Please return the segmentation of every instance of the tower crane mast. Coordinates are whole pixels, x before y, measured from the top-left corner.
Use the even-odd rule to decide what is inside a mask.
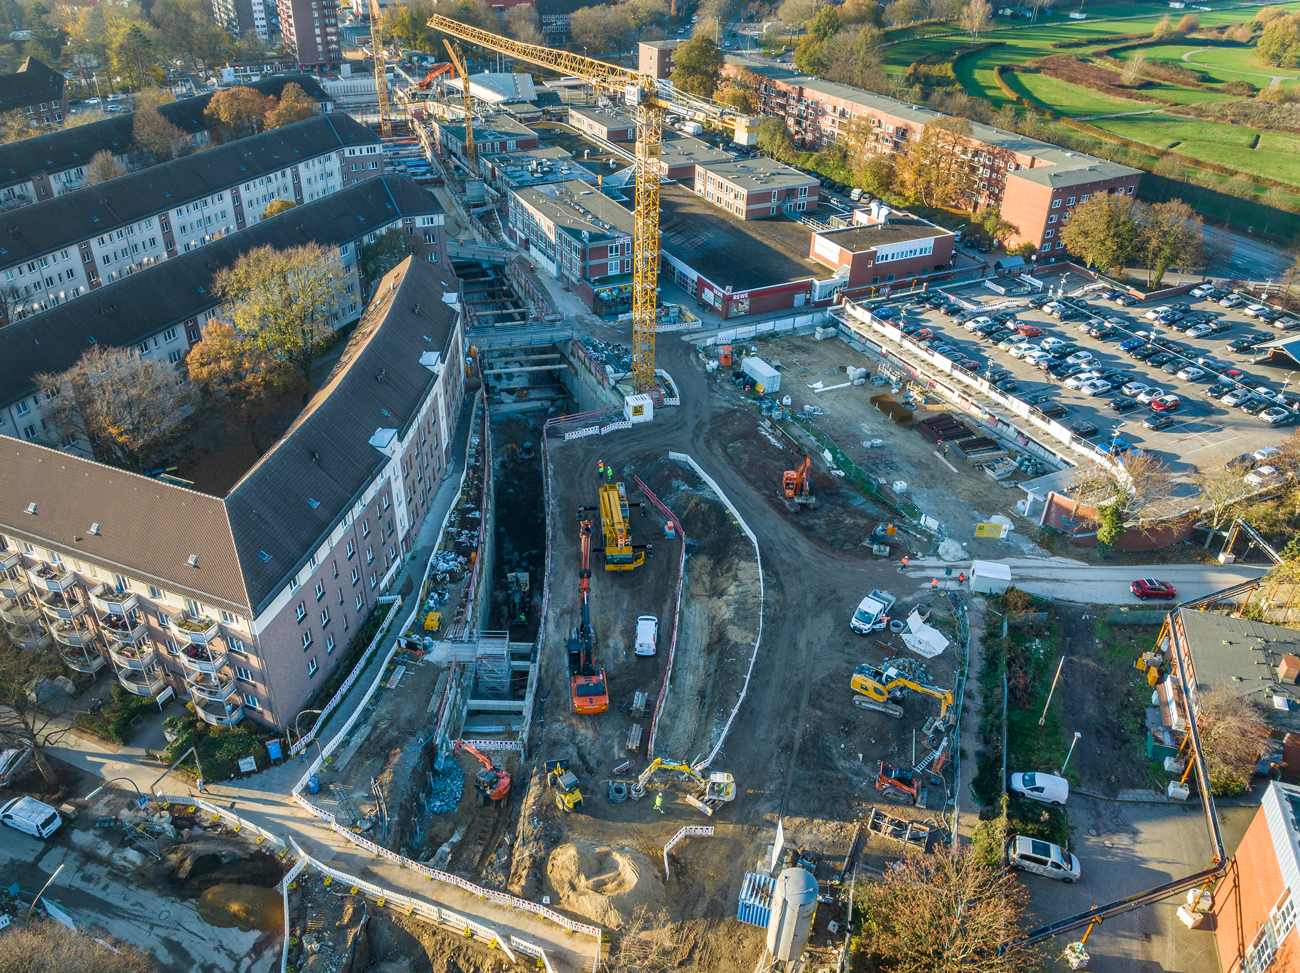
[[[632,376],[636,392],[655,390],[655,330],[658,305],[660,153],[664,113],[669,110],[698,121],[720,122],[733,127],[737,144],[752,145],[756,142],[757,119],[741,114],[731,106],[677,90],[670,84],[627,68],[577,54],[512,40],[434,13],[428,21],[428,26],[449,36],[567,76],[574,76],[619,95],[626,104],[635,108],[638,131],[636,145],[636,189],[633,244],[633,297]]]
[[[392,129],[387,82],[387,74],[383,40],[380,25],[380,10],[378,0],[369,0],[371,27],[371,39],[374,57],[377,97],[380,116],[382,137],[392,137]]]

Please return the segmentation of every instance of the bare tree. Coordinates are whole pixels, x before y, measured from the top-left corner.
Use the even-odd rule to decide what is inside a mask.
[[[972,36],[972,44],[977,42],[980,35],[988,30],[991,25],[992,6],[985,0],[972,0],[972,2],[963,9],[959,17],[959,22],[963,30]]]
[[[1131,519],[1156,502],[1171,495],[1172,473],[1170,467],[1152,453],[1134,452],[1117,458],[1113,464],[1097,464],[1079,476],[1075,489],[1079,498],[1098,507],[1100,523],[1097,534],[1098,542],[1106,548],[1113,546]]]
[[[33,652],[15,644],[4,626],[0,626],[0,740],[6,746],[31,746],[35,763],[47,782],[53,783],[58,778],[46,757],[46,748],[57,745],[70,730],[71,720],[68,713],[71,703],[69,698],[58,692],[40,693],[42,685],[65,674],[58,656],[50,651]]]
[[[51,394],[44,408],[45,417],[64,440],[88,443],[100,458],[139,472],[172,444],[197,397],[191,384],[178,384],[179,375],[174,365],[154,357],[138,355],[132,349],[92,347],[75,365],[60,374],[37,374],[34,382]]]
[[[631,919],[620,932],[617,946],[613,948],[603,967],[607,973],[662,973],[674,967],[675,944],[668,910],[663,908],[653,914],[647,905],[636,905]]]
[[[1147,57],[1146,52],[1140,49],[1133,52],[1126,61],[1121,77],[1124,84],[1133,85],[1140,83],[1146,65]]]
[[[1254,700],[1227,684],[1197,694],[1197,724],[1213,792],[1221,796],[1231,796],[1249,789],[1251,779],[1271,731],[1263,712]]]
[[[1195,470],[1190,477],[1191,482],[1196,486],[1202,500],[1201,514],[1209,526],[1205,546],[1209,548],[1218,531],[1233,520],[1241,508],[1241,502],[1244,492],[1242,473],[1238,470],[1229,468],[1227,464],[1231,456],[1224,454],[1210,459],[1207,464]]]

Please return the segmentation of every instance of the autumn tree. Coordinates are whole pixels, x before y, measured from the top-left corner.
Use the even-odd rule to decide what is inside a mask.
[[[878,28],[884,25],[884,6],[876,0],[847,0],[838,9],[841,20],[845,25],[870,25]]]
[[[191,379],[223,412],[231,425],[244,431],[259,457],[264,451],[258,428],[259,421],[277,409],[281,397],[290,387],[305,382],[285,363],[276,359],[254,341],[243,338],[232,325],[214,320],[203,329],[203,339],[191,349],[185,360]]]
[[[1165,14],[1159,20],[1154,27],[1152,33],[1153,38],[1157,40],[1165,39],[1170,37],[1174,34],[1175,30],[1172,20],[1171,15]]]
[[[626,48],[631,36],[631,22],[626,11],[618,6],[581,7],[570,15],[570,31],[574,44],[589,50],[589,54],[620,52]]]
[[[991,24],[992,6],[985,0],[972,0],[961,12],[958,19],[963,30],[971,36],[973,44],[978,41],[979,36],[988,30]]]
[[[718,86],[723,64],[723,56],[711,37],[697,36],[679,46],[674,56],[675,67],[671,80],[676,87],[689,93],[708,98],[712,97]]]
[[[1080,499],[1098,508],[1100,521],[1097,538],[1104,550],[1113,547],[1131,519],[1156,502],[1173,495],[1173,476],[1171,468],[1154,454],[1147,452],[1134,452],[1116,458],[1111,464],[1097,464],[1079,475],[1076,481],[1075,490]]]
[[[423,260],[431,247],[422,242],[420,238],[395,229],[391,229],[375,237],[373,241],[362,246],[359,257],[359,268],[363,277],[373,285],[409,256],[414,256]]]
[[[1290,16],[1275,19],[1265,27],[1262,35],[1256,43],[1255,53],[1257,58],[1267,65],[1288,68],[1300,67],[1300,17]]]
[[[926,123],[919,139],[911,142],[905,156],[895,167],[907,197],[932,207],[961,206],[975,196],[978,183],[976,174],[965,158],[971,144],[972,132],[970,122],[960,118],[941,117]]]
[[[842,26],[842,22],[837,7],[823,6],[817,10],[808,27],[809,33],[819,41],[825,42],[838,33]]]
[[[97,185],[126,174],[129,170],[119,162],[110,150],[102,150],[93,155],[86,167],[86,180],[89,185]]]
[[[1238,688],[1224,684],[1197,693],[1197,726],[1201,740],[1201,748],[1209,774],[1211,789],[1216,796],[1235,796],[1249,789],[1251,779],[1270,733],[1269,724],[1256,702]]]
[[[999,857],[974,855],[968,847],[959,845],[951,852],[904,856],[878,880],[862,885],[859,900],[871,935],[861,945],[893,973],[934,973],[960,970],[964,973],[1030,973],[1041,968],[1033,949],[1008,947],[1028,926],[1028,891],[1024,883],[1003,867]]]
[[[280,251],[269,245],[245,253],[235,264],[218,272],[213,285],[231,309],[230,316],[238,330],[275,360],[296,366],[307,381],[318,353],[333,337],[347,277],[336,247],[324,247],[315,243]],[[304,386],[301,399],[305,405],[309,394]]]
[[[264,117],[265,130],[271,130],[314,117],[318,114],[318,107],[300,86],[294,83],[285,84],[278,101],[269,108]]]
[[[1199,16],[1193,12],[1182,16],[1177,25],[1174,32],[1181,36],[1185,36],[1199,29],[1200,25]]]
[[[151,158],[153,162],[161,164],[172,160],[178,153],[178,146],[187,139],[185,132],[162,116],[154,107],[137,108],[133,116],[133,139],[139,150]]]
[[[855,185],[876,196],[882,196],[892,191],[895,177],[893,161],[890,156],[874,151],[861,151],[854,154],[854,164],[853,173]]]
[[[999,208],[986,206],[980,208],[973,214],[972,222],[985,230],[991,240],[995,242],[1020,232],[1020,228],[1003,217]]]
[[[1116,275],[1123,275],[1137,238],[1138,227],[1132,198],[1126,195],[1099,193],[1092,194],[1090,199],[1080,203],[1073,209],[1070,220],[1063,225],[1060,235],[1071,253],[1084,259],[1088,265]]]
[[[76,364],[59,374],[43,373],[36,376],[35,384],[53,394],[45,406],[45,417],[63,439],[73,439],[91,445],[96,455],[114,464],[138,472],[172,446],[196,398],[192,385],[178,384],[176,366],[155,356],[138,355],[134,349],[95,346],[87,350]]]
[[[1155,287],[1159,287],[1165,273],[1171,268],[1184,268],[1200,266],[1204,247],[1203,220],[1182,200],[1172,200],[1143,207],[1140,214],[1140,224],[1134,250],[1148,269],[1148,283]]]
[[[758,110],[758,100],[752,91],[744,88],[728,87],[716,93],[714,97],[721,102],[734,108],[738,111],[747,115],[754,115]]]
[[[156,41],[158,32],[149,25],[136,20],[123,23],[113,30],[109,51],[110,60],[114,70],[131,89],[138,89],[147,85],[153,76],[153,70],[162,52]]]
[[[233,137],[237,139],[256,134],[262,130],[268,113],[275,105],[275,100],[250,87],[240,86],[225,92],[218,92],[212,96],[205,110],[206,116],[223,124]]]
[[[297,205],[294,201],[282,198],[276,198],[266,205],[262,214],[262,219],[267,219],[289,211],[297,207]]]
[[[14,109],[0,114],[0,145],[24,140],[43,133],[43,130],[30,124],[28,117],[22,109]]]
[[[32,651],[16,644],[11,638],[7,627],[0,625],[0,749],[25,745],[31,747],[36,765],[47,782],[55,782],[56,776],[46,757],[47,748],[57,746],[69,730],[68,712],[72,706],[72,700],[59,692],[43,693],[29,692],[33,682],[51,681],[65,675],[64,668],[56,653],[50,650]]]
[[[215,24],[212,4],[206,0],[154,0],[148,9],[150,18],[157,27],[160,44],[166,51],[187,61],[193,70],[197,70],[200,62],[210,67],[219,63],[224,51],[233,44],[232,39]],[[257,36],[250,31],[245,33],[245,43],[250,35]],[[238,56],[245,57],[251,52],[244,50]]]
[[[1244,491],[1241,471],[1228,466],[1231,455],[1223,454],[1212,458],[1191,473],[1189,479],[1197,489],[1201,502],[1200,512],[1202,519],[1209,524],[1205,546],[1208,549],[1219,531],[1236,517],[1241,508]]]
[[[792,136],[784,121],[778,118],[765,118],[759,123],[756,135],[756,146],[769,157],[780,160],[791,158],[796,153],[796,146]]]
[[[885,6],[884,18],[887,23],[894,25],[901,25],[911,23],[924,18],[927,12],[927,5],[924,0],[895,0]]]
[[[81,929],[73,930],[56,921],[33,922],[13,925],[4,935],[4,949],[0,951],[0,973],[157,973],[158,968],[152,957],[133,946],[98,930],[92,935]]]
[[[526,4],[519,4],[507,9],[504,18],[506,32],[511,38],[526,43],[538,45],[545,45],[545,38],[539,28],[536,10],[533,6]]]
[[[801,26],[810,22],[825,4],[825,0],[786,0],[781,5],[778,11],[778,19],[787,26]]]
[[[883,49],[883,36],[879,28],[871,24],[866,24],[859,27],[850,27],[840,31],[821,45],[818,54],[823,63],[824,78],[883,93],[892,92],[893,84],[881,69]]]

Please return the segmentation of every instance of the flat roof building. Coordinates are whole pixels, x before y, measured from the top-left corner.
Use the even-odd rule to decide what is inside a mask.
[[[847,269],[846,291],[875,286],[889,286],[895,282],[948,269],[952,260],[955,238],[954,233],[910,214],[893,211],[873,203],[872,209],[855,211],[855,226],[814,232],[809,257],[835,271]]]
[[[638,71],[642,74],[647,74],[658,80],[664,80],[670,78],[675,68],[673,63],[675,52],[682,42],[681,40],[659,40],[661,41],[638,42]]]
[[[637,130],[635,118],[631,114],[617,109],[569,106],[568,113],[568,125],[586,134],[612,142],[635,141]]]
[[[693,184],[697,166],[723,164],[734,160],[734,155],[698,139],[685,137],[673,139],[664,139],[661,146],[660,157],[661,172],[666,178],[680,180],[688,184]]]
[[[511,117],[497,113],[486,119],[476,119],[474,123],[474,139],[477,153],[479,156],[537,149],[540,145],[538,133]],[[463,165],[465,158],[465,126],[463,121],[432,118],[429,127],[433,135],[433,144],[440,156],[457,158]]]
[[[695,166],[694,189],[697,194],[742,219],[757,219],[787,213],[817,210],[820,185],[817,178],[769,158],[755,158],[750,160],[701,164]]]
[[[596,175],[573,158],[572,153],[559,146],[544,146],[534,149],[479,157],[480,173],[489,184],[502,190],[552,183],[580,180],[594,186],[596,182]]]
[[[200,720],[227,727],[249,718],[283,732],[343,656],[351,639],[401,568],[446,467],[463,399],[463,327],[458,303],[459,283],[446,267],[409,258],[386,276],[332,373],[282,437],[227,491],[214,495],[134,473],[30,442],[0,437],[0,595],[4,622],[42,645],[55,644],[69,668],[94,673],[111,664],[123,689],[145,697],[169,690],[193,703]]]

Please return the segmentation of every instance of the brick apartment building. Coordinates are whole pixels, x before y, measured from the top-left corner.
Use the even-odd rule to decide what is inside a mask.
[[[141,355],[156,355],[177,363],[200,338],[203,325],[221,314],[221,302],[211,283],[217,271],[234,263],[242,253],[266,245],[284,249],[310,242],[337,247],[348,279],[343,288],[349,299],[340,305],[338,327],[345,327],[358,320],[372,284],[361,275],[358,257],[361,246],[389,229],[404,231],[425,260],[446,264],[444,210],[433,196],[404,177],[388,174],[294,209],[291,219],[274,219],[163,263],[144,274],[132,275],[110,288],[98,289],[74,302],[67,302],[0,329],[0,436],[49,440],[56,437],[41,415],[46,400],[34,379],[39,372],[58,373],[72,366],[86,350],[90,335],[100,347],[135,347]]]
[[[660,158],[661,173],[668,179],[680,180],[689,185],[694,185],[696,167],[725,163],[734,161],[734,156],[699,139],[684,137],[672,139],[666,137],[661,145]]]
[[[300,69],[316,72],[337,72],[342,60],[342,56],[336,0],[276,0],[282,45],[296,58]]]
[[[695,165],[694,188],[696,193],[742,219],[757,219],[776,215],[817,209],[820,185],[818,178],[771,159],[755,158],[750,160]]]
[[[1098,192],[1134,194],[1142,171],[973,122],[971,143],[961,162],[971,168],[978,184],[978,198],[968,202],[998,207],[1005,218],[1019,228],[1009,243],[1032,242],[1045,255],[1065,255],[1058,229],[1072,206]],[[725,70],[738,78],[758,96],[760,113],[783,118],[799,145],[812,151],[833,144],[846,144],[868,152],[903,153],[910,142],[920,138],[926,124],[941,117],[939,113],[857,88],[806,76],[783,66],[745,57],[727,56]]]
[[[247,717],[283,732],[342,657],[349,638],[372,610],[403,562],[446,468],[463,400],[463,335],[460,311],[442,299],[460,287],[447,266],[410,258],[384,278],[327,385],[314,396],[286,434],[221,496],[138,475],[31,442],[0,437],[0,618],[19,633],[20,644],[56,647],[69,668],[94,673],[111,664],[122,687],[137,695],[174,695],[191,700],[201,720],[228,727]]]
[[[812,235],[810,257],[833,270],[848,267],[846,291],[872,286],[887,286],[893,282],[946,270],[952,261],[955,238],[954,233],[907,213],[894,213],[888,208],[873,203],[870,209],[855,211],[855,225],[842,229],[819,231]]]
[[[1,291],[9,319],[17,319],[75,298],[213,240],[257,224],[273,198],[304,204],[384,172],[380,138],[345,114],[316,117],[0,215],[0,231],[7,243],[0,255]]]
[[[508,194],[506,225],[510,238],[540,266],[569,287],[589,306],[594,306],[597,292],[604,290],[607,294],[597,312],[604,315],[622,294],[609,289],[625,287],[629,301],[631,291],[633,219],[627,210],[584,182],[574,181],[513,189]]]
[[[534,5],[537,11],[540,23],[540,29],[545,38],[546,45],[552,47],[563,47],[573,41],[570,29],[570,16],[575,11],[589,5],[588,0],[535,0]],[[590,51],[593,56],[601,52]]]
[[[1273,781],[1264,793],[1261,804],[1236,851],[1225,876],[1214,889],[1215,936],[1222,973],[1283,973],[1300,969],[1300,934],[1295,927],[1300,894],[1300,787]]]
[[[628,113],[620,110],[589,107],[569,106],[567,122],[569,126],[589,135],[612,142],[635,141],[637,132],[636,120]]]
[[[139,168],[133,131],[134,113],[122,113],[94,122],[0,145],[0,209],[25,202],[36,202],[85,187],[85,165],[99,151],[110,151],[121,166]],[[213,120],[204,113],[213,93],[209,93],[159,106],[158,113],[185,133],[193,150],[204,149],[221,138],[214,138]],[[297,84],[326,114],[332,107],[329,98],[313,77],[295,74],[260,81],[247,86],[264,94],[279,98],[286,84]]]
[[[681,40],[660,40],[662,41],[638,42],[638,71],[661,80],[669,79],[675,69],[673,61],[676,50],[682,42]]]
[[[48,125],[61,123],[67,113],[68,103],[63,75],[30,56],[25,58],[15,73],[0,76],[0,113],[15,111],[23,112],[32,126]]]

